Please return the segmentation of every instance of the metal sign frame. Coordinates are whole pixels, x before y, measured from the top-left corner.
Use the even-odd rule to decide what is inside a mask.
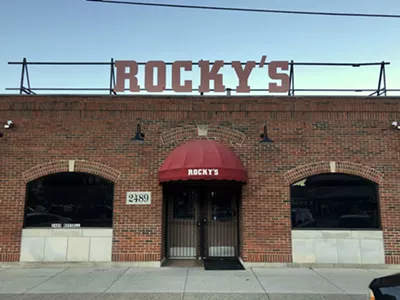
[[[387,96],[387,92],[400,92],[400,89],[388,89],[386,82],[386,67],[391,62],[355,63],[328,63],[306,62],[294,62],[293,60],[289,62],[289,88],[287,94],[289,96],[295,96],[296,92],[308,92],[312,93],[317,92],[370,92],[369,96]],[[115,60],[111,58],[110,62],[28,62],[26,58],[23,58],[22,62],[8,62],[9,65],[19,65],[22,67],[20,85],[18,88],[5,88],[9,91],[19,91],[19,94],[35,95],[38,91],[56,91],[61,92],[71,91],[100,92],[104,91],[112,95],[117,95],[114,89],[116,82]],[[380,67],[377,89],[305,89],[295,88],[295,67],[300,67],[303,66],[328,67],[365,67],[370,66]],[[109,88],[79,88],[69,87],[65,88],[55,87],[49,87],[35,88],[31,87],[28,66],[35,66],[103,66],[107,65],[110,67],[109,80]],[[250,89],[250,92],[264,92],[268,93],[269,89]],[[237,89],[226,88],[227,95],[231,95],[231,91],[235,91]],[[261,64],[269,65],[268,62],[256,62],[257,67]],[[202,95],[204,94],[197,89],[193,89],[192,92],[198,92]],[[137,62],[138,65],[145,65],[147,62]],[[173,88],[165,88],[165,91],[173,91]],[[172,65],[174,62],[166,62],[165,65]],[[198,62],[193,62],[192,65],[198,65]],[[231,63],[224,63],[224,65],[231,65]],[[142,87],[139,91],[146,91]],[[126,87],[124,91],[130,91]],[[209,89],[212,93],[215,90]],[[242,65],[247,64],[244,61]],[[212,61],[209,65],[213,65]]]

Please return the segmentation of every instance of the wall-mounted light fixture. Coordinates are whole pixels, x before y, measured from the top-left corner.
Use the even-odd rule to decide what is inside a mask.
[[[12,120],[8,120],[6,124],[5,123],[4,128],[9,129],[12,127],[13,127],[14,124]]]
[[[139,125],[138,123],[137,128],[137,129],[135,137],[130,140],[133,141],[144,141],[144,138],[145,134],[143,133],[141,133],[140,123]]]
[[[12,120],[8,120],[4,126],[5,129],[9,129],[13,127],[14,125],[13,121]],[[4,135],[4,133],[2,132],[0,132],[0,137],[1,139]]]
[[[261,138],[260,143],[273,143],[273,142],[268,136],[267,131],[267,127],[265,124],[264,128],[264,132],[260,135]]]
[[[400,123],[397,121],[393,121],[391,125],[393,129],[394,128],[395,129],[400,130]]]

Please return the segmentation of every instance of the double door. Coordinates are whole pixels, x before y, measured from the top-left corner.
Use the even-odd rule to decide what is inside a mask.
[[[191,186],[176,185],[165,190],[165,194],[167,203],[167,228],[166,245],[167,257],[171,259],[202,259],[212,257],[239,257],[238,203],[240,192],[240,188],[235,186],[207,186]]]

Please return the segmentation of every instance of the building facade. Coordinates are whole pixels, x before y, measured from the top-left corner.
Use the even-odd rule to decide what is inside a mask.
[[[398,180],[400,152],[398,147],[400,132],[391,125],[400,115],[400,97],[321,97],[141,96],[71,96],[1,95],[0,100],[0,122],[13,121],[9,129],[1,129],[3,136],[0,140],[0,220],[0,262],[90,262],[95,261],[134,262],[138,265],[159,266],[169,259],[200,259],[208,257],[237,257],[247,266],[275,263],[398,264],[400,260],[400,209]]]

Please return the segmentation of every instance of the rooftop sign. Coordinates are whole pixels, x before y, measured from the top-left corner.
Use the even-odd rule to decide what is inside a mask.
[[[200,70],[200,84],[197,90],[202,93],[210,92],[210,82],[213,81],[214,85],[214,92],[224,92],[226,88],[223,82],[223,74],[218,73],[224,65],[230,65],[234,70],[238,80],[238,84],[236,88],[236,93],[251,93],[251,87],[247,84],[252,71],[257,65],[256,61],[248,61],[245,63],[238,61],[233,61],[230,63],[226,63],[222,60],[218,60],[212,63],[207,60],[200,60],[197,64],[190,61],[176,61],[172,63],[172,80],[171,84],[173,92],[182,93],[193,92],[193,84],[191,80],[185,80],[182,84],[181,79],[182,72],[193,71],[193,65],[197,65]],[[290,79],[288,74],[281,72],[289,70],[289,61],[276,61],[266,62],[266,56],[262,56],[261,61],[257,64],[261,68],[266,67],[267,71],[265,78],[265,87],[271,93],[288,93],[290,86]],[[129,92],[139,92],[144,89],[139,85],[137,76],[139,64],[135,61],[126,61],[115,61],[116,73],[116,83],[114,89],[115,92],[120,93],[125,91],[125,81],[129,80]],[[163,61],[148,61],[145,65],[145,84],[144,88],[147,92],[154,93],[160,93],[166,90],[166,63]],[[278,82],[271,82],[273,79]]]
[[[259,62],[253,61],[242,62],[238,61],[226,62],[221,60],[213,61],[204,60],[196,61],[181,60],[172,62],[156,61],[141,62],[121,60],[117,61],[113,59],[109,62],[57,62],[29,61],[25,58],[19,62],[9,62],[8,64],[22,66],[19,87],[10,87],[5,89],[9,91],[17,91],[21,94],[35,95],[39,92],[47,93],[52,92],[71,93],[71,91],[87,93],[107,93],[115,95],[129,91],[133,94],[142,92],[157,93],[168,92],[191,94],[198,91],[202,95],[209,93],[225,93],[230,96],[232,91],[239,95],[245,93],[256,93],[263,95],[278,93],[283,93],[289,96],[294,96],[298,93],[305,95],[312,95],[316,93],[348,95],[355,93],[365,96],[387,96],[388,91],[399,93],[400,89],[388,89],[386,83],[386,67],[390,62],[352,63],[322,62],[266,61],[267,56],[262,56]],[[319,87],[317,82],[310,82],[317,86],[313,88],[305,88],[295,84],[294,76],[295,70],[304,68],[323,67],[322,75],[326,75],[325,68],[364,68],[369,67],[380,68],[377,88],[339,88]],[[76,70],[80,75],[79,81],[75,76],[71,76],[72,86],[65,86],[65,76],[56,76],[60,73],[47,74],[52,86],[47,86],[32,87],[28,70],[32,67],[57,66],[66,66],[85,67],[90,66],[109,67],[109,86],[103,86],[88,87],[82,84],[81,78],[93,78],[93,70],[84,75],[84,70]],[[39,72],[42,80],[46,80],[46,72]],[[257,86],[250,87],[249,82],[255,82]],[[96,73],[96,78],[101,77],[101,73]],[[57,86],[56,79],[63,86]],[[195,65],[197,72],[192,72]],[[302,76],[297,73],[296,79]],[[337,81],[334,77],[332,82]],[[252,80],[255,76],[257,80]]]

